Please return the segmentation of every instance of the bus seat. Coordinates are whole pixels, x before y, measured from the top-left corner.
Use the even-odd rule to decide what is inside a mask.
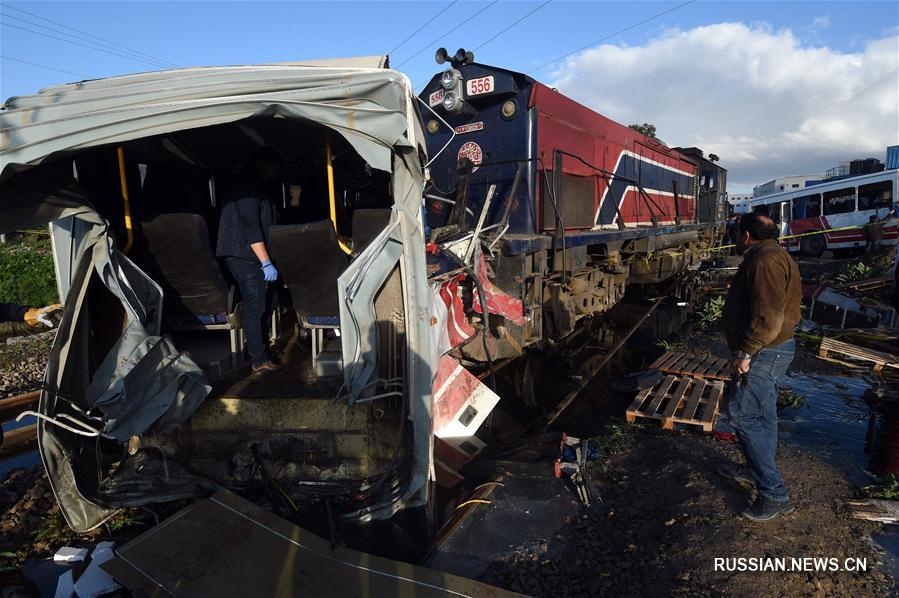
[[[339,313],[339,307],[336,280],[348,265],[348,256],[341,250],[331,220],[322,220],[314,223],[272,226],[270,230],[271,251],[277,267],[291,295],[295,310],[302,318],[336,318]]]
[[[173,330],[228,330],[231,336],[232,364],[237,367],[243,348],[239,312],[235,289],[227,283],[212,248],[206,222],[202,215],[191,213],[168,213],[153,216],[140,224],[142,242],[136,248],[135,260],[164,290],[164,313],[166,326]]]
[[[322,370],[319,363],[320,354],[325,350],[325,329],[339,330],[339,307],[337,287],[337,279],[349,263],[348,257],[340,247],[333,225],[330,219],[306,224],[278,225],[270,227],[270,251],[283,280],[289,291],[301,324],[312,331],[312,358],[315,372]]]
[[[382,209],[356,209],[353,213],[352,222],[353,250],[354,254],[360,254],[383,230],[389,224],[392,211],[389,207]]]

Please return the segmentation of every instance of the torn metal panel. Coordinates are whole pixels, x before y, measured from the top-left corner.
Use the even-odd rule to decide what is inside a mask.
[[[428,597],[503,597],[517,594],[462,577],[379,557],[342,547],[332,548],[329,542],[262,509],[230,492],[222,491],[211,498],[195,503],[117,550],[117,557],[102,566],[133,593],[152,596],[405,596]]]
[[[45,385],[54,392],[43,390],[37,411],[43,416],[38,425],[39,449],[60,508],[70,526],[79,531],[91,529],[110,516],[119,505],[112,495],[104,495],[97,473],[104,469],[104,458],[98,449],[100,438],[74,433],[52,422],[70,424],[77,420],[83,429],[96,428],[103,436],[122,441],[145,431],[155,424],[166,430],[186,420],[211,390],[201,369],[158,335],[162,293],[158,287],[117,250],[97,216],[86,212],[83,234],[74,240],[77,257],[61,323],[49,357]],[[121,304],[126,320],[124,332],[90,380],[87,345],[90,334],[86,303],[87,294],[94,271],[99,281]],[[145,503],[166,500],[164,486],[154,488],[149,483],[145,488]]]
[[[109,78],[47,88],[36,95],[9,98],[0,114],[0,129],[4,130],[0,147],[1,181],[27,165],[37,164],[51,154],[105,144],[117,144],[139,138],[236,121],[256,115],[307,119],[338,131],[371,166],[388,172],[392,169],[391,147],[415,147],[416,137],[411,99],[411,85],[406,76],[388,69],[282,64],[178,69]]]
[[[436,479],[441,486],[453,487],[464,479],[458,470],[483,450],[487,445],[477,437],[476,433],[499,402],[500,397],[467,370],[455,358],[444,356],[440,359],[434,382],[434,434],[437,440],[435,445]]]
[[[378,331],[376,325],[375,296],[399,262],[403,252],[403,239],[393,232],[399,228],[399,220],[394,220],[375,239],[357,259],[352,262],[338,279],[338,294],[340,307],[341,341],[344,357],[344,378],[350,402],[354,402],[375,376],[377,368]]]

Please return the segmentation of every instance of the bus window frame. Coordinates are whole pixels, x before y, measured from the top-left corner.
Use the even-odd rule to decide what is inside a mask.
[[[792,203],[791,200],[787,199],[782,201],[770,204],[768,210],[768,216],[778,225],[787,222],[789,218],[784,219],[784,206]],[[792,207],[789,205],[787,216],[792,215]]]
[[[801,196],[792,198],[791,215],[791,219],[795,220],[814,217],[816,218],[821,216],[822,200],[822,193],[813,193]],[[808,212],[810,198],[815,198],[816,213],[812,214]],[[802,215],[797,215],[797,210],[801,205]]]
[[[857,211],[857,187],[851,186],[822,193],[822,202],[821,207],[823,216],[835,216],[845,214],[850,214]],[[841,211],[828,211],[827,207],[831,204],[831,199],[842,198],[847,198],[851,196],[847,192],[851,190],[852,194],[852,201],[849,209]],[[845,201],[841,203],[849,203]]]
[[[888,179],[862,185],[858,185],[856,189],[856,201],[857,211],[872,211],[891,207],[894,201],[895,193],[894,185],[892,180]],[[881,187],[887,186],[889,194],[886,199],[886,203],[880,204],[875,203],[870,207],[861,208],[862,191],[864,188]],[[881,191],[875,196],[878,200],[883,197],[883,191]]]

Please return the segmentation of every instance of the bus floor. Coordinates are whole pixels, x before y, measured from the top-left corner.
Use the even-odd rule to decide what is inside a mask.
[[[242,356],[243,363],[236,368],[232,368],[228,333],[221,331],[204,331],[200,332],[180,332],[172,333],[173,340],[178,348],[189,355],[205,372],[212,387],[211,396],[225,396],[260,399],[265,398],[276,398],[281,399],[294,397],[334,399],[340,389],[343,376],[316,376],[313,368],[309,334],[286,333],[270,347],[270,351],[283,365],[283,371],[262,375],[253,373],[247,355]]]

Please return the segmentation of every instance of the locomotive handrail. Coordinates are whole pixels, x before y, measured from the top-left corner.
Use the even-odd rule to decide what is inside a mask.
[[[637,188],[640,194],[650,207],[654,206],[658,210],[658,214],[651,214],[651,218],[654,226],[658,226],[658,216],[663,214],[661,207],[648,195],[640,182],[625,176],[616,174],[591,164],[581,157],[575,154],[561,150],[556,150],[561,154],[571,157],[579,161],[588,167],[604,175],[607,185],[611,184],[606,177],[616,178],[632,184]],[[620,212],[616,205],[616,212],[618,216],[619,229],[625,228]]]
[[[567,271],[565,265],[565,257],[566,245],[564,224],[552,186],[547,184],[547,178],[545,160],[541,157],[478,163],[478,169],[510,164],[519,164],[519,168],[513,181],[513,190],[507,198],[508,203],[505,209],[504,217],[506,221],[510,215],[510,205],[519,180],[525,163],[538,162],[543,174],[543,180],[547,187],[548,194],[556,220],[558,234],[554,236],[554,241],[559,240],[562,250],[562,273],[563,279],[567,279]],[[456,201],[445,198],[440,199],[453,204],[453,209],[448,220],[448,225],[432,231],[432,240],[436,240],[440,237],[457,231],[461,228],[459,223],[454,223],[454,216],[462,210],[473,213],[465,207],[467,192],[473,173],[466,172],[460,178],[460,184],[456,191]],[[622,219],[619,212],[619,225]],[[489,228],[495,228],[492,224]],[[529,201],[529,206],[533,203]]]

